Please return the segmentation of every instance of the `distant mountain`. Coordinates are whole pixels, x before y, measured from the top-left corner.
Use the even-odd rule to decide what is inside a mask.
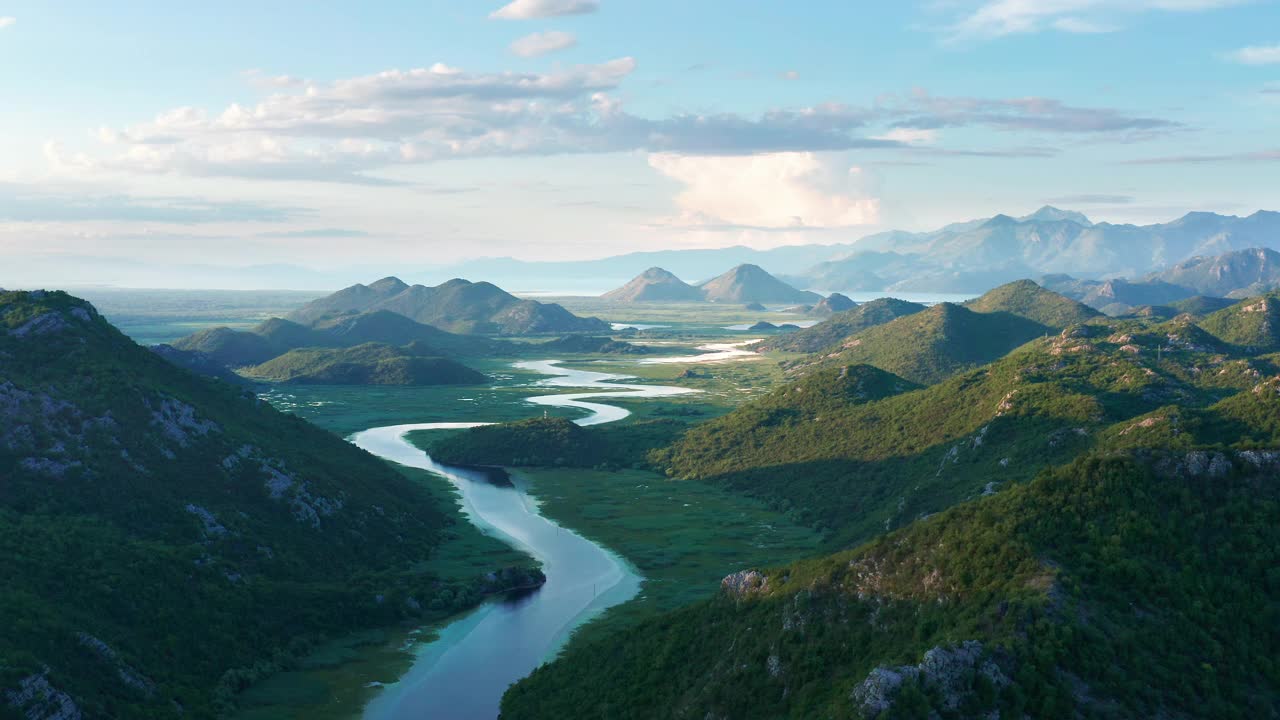
[[[1280,351],[1280,292],[1248,299],[1211,314],[1199,321],[1201,327],[1221,341],[1257,352],[1271,352]]]
[[[401,346],[416,342],[426,344],[447,356],[469,356],[510,354],[515,346],[506,341],[451,333],[423,324],[389,311],[381,310],[322,319],[312,328],[288,320],[272,318],[249,330],[239,330],[223,327],[206,329],[172,342],[173,350],[185,353],[195,353],[228,368],[258,365],[298,348],[330,348],[349,347],[370,342]],[[165,355],[185,363],[198,362],[195,358]]]
[[[770,304],[789,303],[813,303],[821,300],[822,296],[812,292],[799,290],[777,279],[758,266],[744,263],[715,278],[702,283],[699,287],[708,301],[740,304],[753,302]]]
[[[874,326],[884,324],[901,317],[923,311],[928,306],[891,298],[881,298],[835,314],[825,321],[785,336],[770,339],[756,346],[760,349],[811,353],[833,347],[845,339]]]
[[[417,285],[409,286],[393,276],[368,285],[357,284],[307,304],[290,314],[287,318],[303,324],[312,325],[347,314],[387,310],[426,324],[454,332],[473,334],[504,334],[509,335],[607,331],[611,326],[596,318],[579,318],[558,305],[518,298],[487,282],[474,283],[461,279],[454,279],[435,287]]]
[[[217,327],[203,330],[172,342],[171,346],[180,351],[198,353],[226,367],[232,368],[262,363],[293,348],[283,345],[279,345],[266,337],[252,330],[245,331],[224,327]]]
[[[661,268],[654,267],[647,270],[623,286],[603,295],[603,299],[619,302],[698,302],[704,300],[703,292],[695,287],[687,284],[671,273]]]
[[[482,258],[426,272],[420,276],[442,279],[441,272],[446,272],[455,277],[482,277],[517,292],[532,290],[556,291],[566,294],[597,294],[608,288],[619,286],[652,267],[663,268],[682,278],[703,279],[715,276],[726,268],[744,264],[755,264],[777,273],[797,273],[820,262],[849,253],[855,248],[853,244],[789,246],[760,250],[739,246],[725,248],[665,250],[632,253],[591,260],[563,261],[528,261],[509,258]]]
[[[425,563],[454,529],[453,511],[425,486],[333,434],[271,408],[243,390],[193,374],[140,347],[104,320],[90,304],[61,292],[0,292],[0,578],[0,665],[0,716],[8,718],[210,718],[220,716],[243,685],[277,669],[320,641],[402,622],[429,623],[477,603],[485,592],[512,586],[484,580],[441,576],[439,566]]]
[[[1106,281],[1093,286],[1081,298],[1082,302],[1109,314],[1120,314],[1136,306],[1168,304],[1194,296],[1195,290],[1158,280],[1149,280],[1134,282],[1120,279]]]
[[[1191,289],[1199,294],[1211,296],[1240,298],[1256,296],[1280,287],[1280,252],[1267,248],[1250,248],[1214,256],[1195,257],[1177,264],[1168,269],[1149,276],[1148,280],[1156,280]]]
[[[1018,218],[1019,222],[1072,222],[1083,227],[1093,227],[1092,221],[1082,213],[1075,211],[1064,210],[1050,206],[1044,206],[1035,212]]]
[[[173,364],[199,375],[213,378],[237,385],[251,386],[252,382],[238,375],[230,369],[228,365],[202,352],[178,349],[168,344],[149,346],[149,350]]]
[[[845,291],[881,291],[891,286],[897,279],[909,276],[912,267],[920,268],[921,259],[917,256],[889,251],[874,251],[856,250],[853,254],[819,263],[798,274],[785,276],[787,281],[800,286]],[[894,237],[910,238],[910,233],[893,233]]]
[[[845,295],[838,293],[833,293],[828,296],[816,304],[810,309],[809,314],[815,316],[828,316],[854,308],[857,304]]]
[[[980,297],[965,303],[966,307],[977,312],[986,313],[1005,312],[1034,321],[1052,329],[1061,329],[1099,317],[1103,314],[1084,304],[1044,288],[1033,281],[1024,279],[992,289]]]
[[[360,385],[456,385],[481,384],[489,381],[488,377],[453,360],[439,356],[438,350],[416,343],[403,347],[371,342],[352,347],[338,348],[321,348],[313,347],[291,350],[260,365],[247,368],[242,371],[247,377],[268,382],[292,384]]]
[[[1048,207],[1020,219],[1001,214],[985,220],[956,224],[928,233],[886,232],[861,239],[850,256],[817,264],[797,277],[803,286],[835,290],[864,289],[973,292],[1021,277],[1065,273],[1089,279],[1108,277],[1139,277],[1193,257],[1261,247],[1280,248],[1280,213],[1260,211],[1245,218],[1193,212],[1173,222],[1146,226],[1093,223],[1079,213]]]
[[[511,354],[516,346],[509,341],[448,332],[430,325],[423,324],[389,310],[375,311],[324,319],[316,323],[314,331],[332,340],[328,343],[321,342],[310,345],[322,347],[330,344],[349,346],[372,342],[398,346],[420,342],[451,356],[485,356]],[[308,345],[295,345],[292,347],[305,347]]]
[[[649,353],[650,349],[646,346],[615,340],[607,336],[570,335],[536,345],[540,351],[578,353],[640,355]]]

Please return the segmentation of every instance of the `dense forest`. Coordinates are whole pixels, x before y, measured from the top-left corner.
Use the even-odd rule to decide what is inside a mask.
[[[504,698],[503,718],[869,718],[998,717],[1072,718],[1189,717],[1218,719],[1272,717],[1280,708],[1280,669],[1274,651],[1280,641],[1280,540],[1277,454],[1156,454],[1082,459],[1009,490],[955,507],[843,554],[727,577],[719,597],[628,627],[612,637],[572,646],[565,656],[515,686]]]
[[[524,567],[488,577],[441,577],[427,561],[461,521],[425,487],[328,432],[273,409],[237,387],[188,373],[125,338],[85,303],[63,293],[0,293],[0,521],[0,618],[0,691],[31,695],[16,705],[71,702],[87,717],[212,717],[231,708],[237,692],[254,680],[286,666],[321,638],[410,618],[428,620],[476,603],[486,592],[527,583],[538,571]]]

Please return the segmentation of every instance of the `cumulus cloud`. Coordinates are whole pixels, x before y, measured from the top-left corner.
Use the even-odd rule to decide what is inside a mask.
[[[576,45],[576,37],[571,33],[559,31],[533,33],[515,40],[510,47],[511,51],[517,55],[524,57],[535,57],[570,48]]]
[[[17,21],[16,17],[8,16],[0,16],[0,30],[13,26]]]
[[[913,128],[905,127],[896,127],[875,138],[901,143],[907,145],[932,145],[938,140],[938,131],[934,129]]]
[[[1280,44],[1270,46],[1250,46],[1239,49],[1229,54],[1228,58],[1239,63],[1249,65],[1261,65],[1280,64]]]
[[[1150,132],[1174,130],[1180,127],[1178,123],[1161,118],[1134,116],[1116,109],[1071,106],[1053,98],[1033,97],[1002,99],[933,96],[922,90],[916,90],[908,98],[901,100],[889,99],[888,103],[900,118],[893,123],[896,128],[930,129],[979,125],[1005,130],[1034,131],[1061,133],[1093,133]]]
[[[1014,34],[1033,33],[1050,30],[1074,33],[1094,33],[1115,31],[1119,26],[1114,22],[1128,16],[1150,11],[1181,12],[1203,11],[1244,4],[1251,0],[988,0],[960,17],[945,28],[952,40],[991,38]]]
[[[1110,139],[1133,140],[1182,127],[1169,120],[1131,115],[1116,109],[1071,106],[1050,98],[982,98],[933,96],[923,90],[880,98],[869,107],[837,103],[771,110],[752,116],[733,113],[684,113],[651,119],[626,110],[618,92],[637,67],[634,59],[626,57],[601,63],[557,68],[547,72],[475,73],[440,63],[425,68],[394,70],[325,82],[253,72],[248,81],[265,95],[254,103],[234,103],[219,111],[192,106],[171,108],[142,123],[100,129],[96,148],[70,152],[51,142],[45,152],[55,169],[74,174],[101,171],[385,185],[395,182],[375,174],[378,170],[455,158],[639,151],[698,156],[883,149],[958,156],[1019,157],[1051,155],[1056,151],[1039,144],[1012,147],[964,149],[939,147],[941,128],[983,127],[1024,134],[1090,134]]]
[[[599,0],[514,0],[490,14],[490,19],[517,20],[522,20],[593,13],[599,9]]]
[[[808,152],[790,152],[738,157],[710,156],[687,156],[665,153],[651,155],[648,162],[653,168],[685,186],[675,199],[683,214],[676,222],[686,225],[728,225],[759,228],[827,228],[874,224],[878,222],[880,201],[865,192],[862,170],[830,157]]]

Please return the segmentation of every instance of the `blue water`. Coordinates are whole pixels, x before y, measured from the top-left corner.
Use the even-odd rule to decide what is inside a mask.
[[[621,557],[541,516],[535,502],[519,484],[512,486],[494,485],[484,473],[440,465],[404,438],[411,431],[475,426],[480,423],[422,423],[375,428],[355,434],[351,441],[371,453],[400,464],[430,471],[450,480],[459,491],[464,514],[483,531],[521,549],[540,561],[547,580],[540,589],[500,601],[489,602],[444,628],[437,639],[420,647],[410,671],[395,683],[387,685],[364,710],[364,720],[492,720],[498,716],[501,697],[509,686],[555,655],[574,629],[609,607],[629,600],[638,593],[642,579]],[[533,404],[576,408],[590,413],[576,422],[584,426],[625,419],[628,410],[587,400],[612,397],[661,397],[697,391],[679,387],[619,384],[623,376],[559,368],[554,361],[519,363],[519,367],[551,375],[537,385],[587,388],[593,392],[526,397]]]

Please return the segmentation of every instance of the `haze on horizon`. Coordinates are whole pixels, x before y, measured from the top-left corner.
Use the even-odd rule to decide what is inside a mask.
[[[423,268],[484,256],[559,260],[663,249],[846,243],[884,229],[922,230],[999,213],[1021,215],[1048,203],[1086,213],[1095,221],[1156,223],[1199,209],[1237,215],[1274,208],[1280,152],[1280,6],[1268,0],[1116,0],[806,3],[802,11],[774,3],[581,0],[441,1],[334,5],[225,3],[201,10],[148,1],[120,7],[74,2],[0,2],[0,81],[7,90],[0,147],[0,284],[29,276],[47,284],[89,273],[107,285],[138,275],[124,269],[140,262],[181,286],[185,266],[296,266],[318,270]]]

